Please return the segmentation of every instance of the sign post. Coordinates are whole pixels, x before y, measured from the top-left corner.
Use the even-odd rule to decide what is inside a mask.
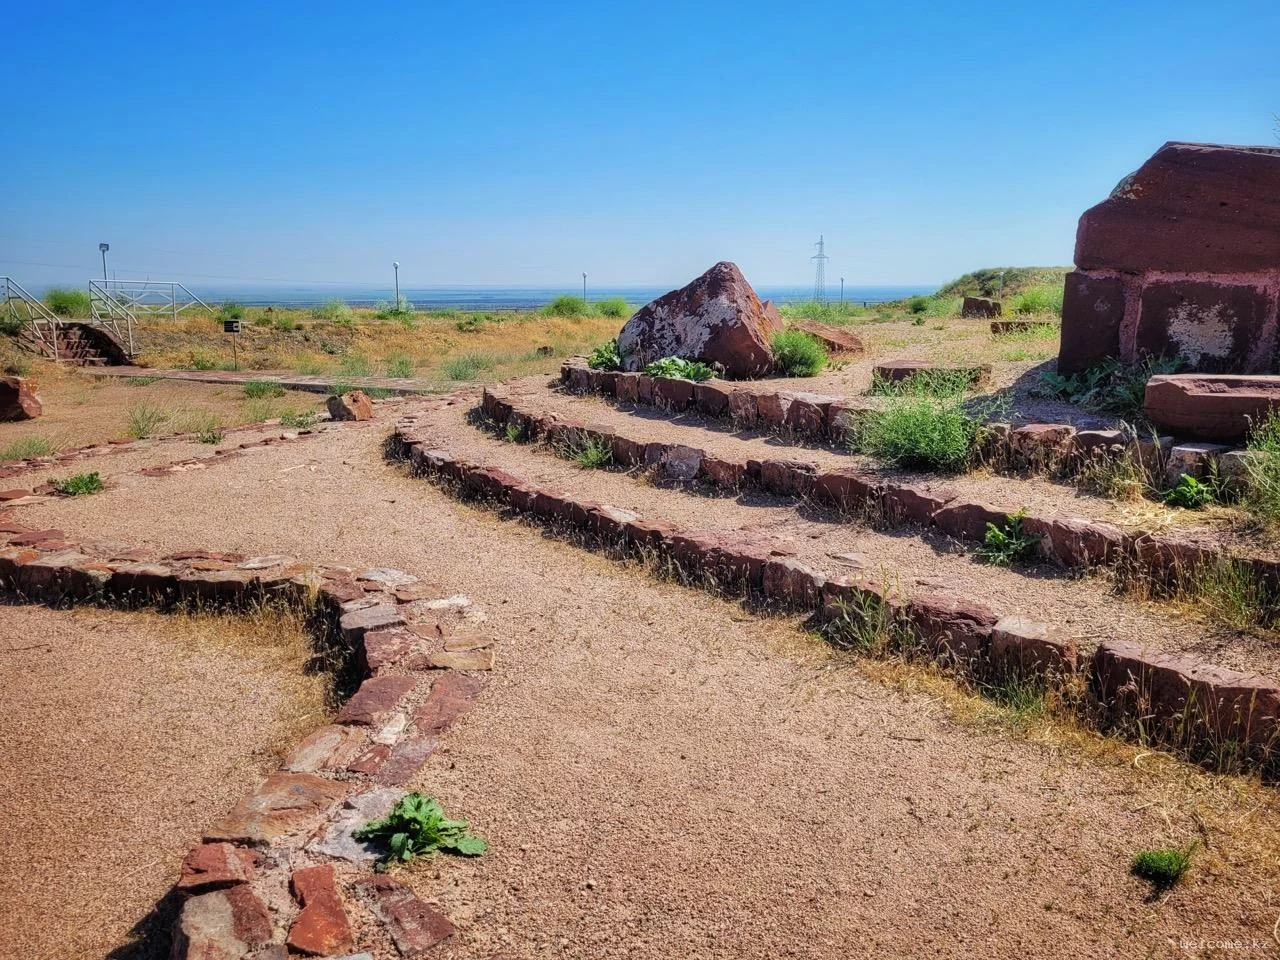
[[[238,337],[241,332],[242,326],[242,321],[238,319],[228,319],[223,321],[224,333],[231,334],[233,339],[233,370],[238,370]]]

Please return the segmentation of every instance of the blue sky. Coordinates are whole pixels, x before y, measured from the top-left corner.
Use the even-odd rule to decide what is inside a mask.
[[[719,259],[733,259],[758,284],[806,283],[812,240],[825,233],[832,275],[854,284],[941,282],[976,266],[1069,263],[1077,217],[1167,139],[1274,144],[1280,101],[1280,5],[1274,2],[976,3],[738,3],[115,4],[111,2],[12,4],[5,62],[6,146],[0,162],[0,270],[32,285],[81,281],[100,270],[97,243],[109,240],[117,275],[223,283],[258,280],[383,282],[398,258],[404,285],[483,283],[573,287],[585,269],[594,282],[678,285]]]

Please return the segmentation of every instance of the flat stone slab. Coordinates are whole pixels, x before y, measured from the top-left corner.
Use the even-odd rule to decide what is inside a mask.
[[[819,340],[830,353],[846,356],[862,354],[866,350],[862,339],[847,330],[806,319],[791,320],[790,327],[808,334]]]
[[[1280,408],[1280,375],[1174,374],[1153,376],[1147,383],[1144,401],[1144,413],[1153,423],[1176,434],[1208,440],[1231,440],[1244,438],[1252,423],[1259,423],[1271,410]]]
[[[205,842],[222,841],[269,845],[296,831],[314,827],[349,790],[349,785],[329,780],[308,773],[277,773],[272,775],[255,791],[240,801],[222,821],[205,834]]]
[[[378,787],[350,797],[334,822],[327,827],[322,834],[307,845],[306,851],[352,862],[359,862],[376,859],[380,854],[380,849],[374,845],[354,838],[354,832],[372,821],[387,816],[404,794],[403,790],[386,787]]]

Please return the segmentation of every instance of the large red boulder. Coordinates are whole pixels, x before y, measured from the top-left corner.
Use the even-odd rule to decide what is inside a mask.
[[[1214,375],[1162,375],[1153,377],[1147,383],[1144,402],[1144,415],[1156,425],[1177,435],[1209,440],[1230,440],[1243,438],[1251,426],[1265,418],[1270,410],[1280,409],[1280,376]]]
[[[1133,364],[1149,356],[1179,357],[1187,369],[1204,372],[1263,373],[1277,370],[1276,273],[1280,260],[1280,148],[1167,143],[1134,173],[1122,180],[1106,200],[1086,211],[1079,221],[1075,257],[1077,270],[1067,277],[1064,295],[1062,337],[1058,366],[1061,372],[1079,371],[1109,358]]]
[[[12,421],[33,419],[42,415],[42,404],[35,392],[34,384],[21,377],[0,377],[0,421]]]
[[[636,371],[663,357],[675,356],[721,366],[727,378],[757,377],[768,373],[772,365],[771,335],[782,327],[777,310],[767,310],[735,264],[722,260],[685,287],[670,292],[641,308],[624,326],[618,337],[618,351],[624,370]]]

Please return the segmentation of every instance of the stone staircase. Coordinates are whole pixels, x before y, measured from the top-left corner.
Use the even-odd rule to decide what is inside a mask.
[[[115,366],[129,364],[129,358],[126,349],[110,331],[86,322],[67,321],[57,324],[57,359],[75,366],[90,367]]]

